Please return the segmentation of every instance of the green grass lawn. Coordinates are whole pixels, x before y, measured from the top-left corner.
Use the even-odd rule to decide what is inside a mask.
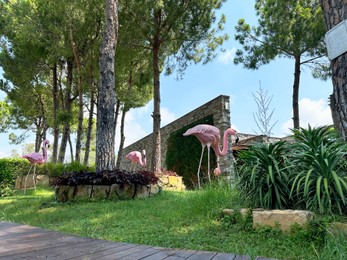
[[[0,220],[21,223],[77,235],[109,240],[173,248],[179,248],[228,252],[238,254],[247,254],[253,257],[258,256],[293,259],[347,259],[346,240],[326,240],[315,237],[311,233],[300,230],[292,234],[282,234],[279,230],[273,229],[252,230],[249,222],[238,222],[232,217],[221,217],[221,208],[240,208],[242,204],[236,191],[227,186],[216,186],[199,191],[174,192],[164,191],[154,197],[143,199],[113,202],[108,200],[98,201],[76,201],[64,203],[58,203],[54,201],[54,192],[49,189],[39,189],[35,191],[27,191],[26,196],[22,193],[12,197],[0,198]]]

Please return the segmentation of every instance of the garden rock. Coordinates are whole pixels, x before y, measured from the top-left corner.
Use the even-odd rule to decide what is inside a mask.
[[[236,213],[236,212],[240,212],[240,213],[242,217],[246,217],[249,213],[250,215],[251,209],[243,208],[239,209],[241,210],[225,209],[223,209],[222,212],[222,214],[227,215],[232,215]]]
[[[347,223],[336,222],[332,222],[329,227],[328,230],[331,235],[336,236],[341,236],[345,238],[347,238]]]
[[[74,199],[85,198],[90,198],[92,197],[92,193],[93,187],[92,185],[77,185],[75,190]]]
[[[305,226],[310,219],[311,221],[314,217],[314,213],[310,211],[298,210],[253,210],[252,214],[253,216],[253,227],[258,228],[264,226],[276,227],[278,224],[282,231],[290,231],[291,226],[295,223],[301,226]]]
[[[92,192],[92,198],[101,199],[107,199],[109,196],[110,190],[110,186],[102,185],[93,185]]]
[[[55,197],[57,201],[61,202],[65,202],[74,198],[75,190],[76,187],[74,186],[57,186],[55,189]]]

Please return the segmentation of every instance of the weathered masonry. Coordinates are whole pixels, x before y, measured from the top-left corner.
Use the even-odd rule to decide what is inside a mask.
[[[220,129],[221,135],[221,140],[226,129],[230,128],[230,96],[221,95],[199,107],[171,123],[161,128],[161,161],[163,170],[167,170],[165,163],[167,150],[167,141],[171,134],[180,129],[195,122],[207,117],[212,116],[213,120],[215,126]],[[152,145],[152,133],[136,142],[123,149],[122,154],[123,154],[120,166],[121,169],[130,169],[131,166],[129,161],[124,160],[125,155],[131,151],[138,150],[136,151],[141,151],[145,148],[146,149],[147,163],[147,169],[151,169]],[[220,165],[223,173],[231,174],[233,168],[232,163],[233,160],[231,146],[226,156],[220,159]]]

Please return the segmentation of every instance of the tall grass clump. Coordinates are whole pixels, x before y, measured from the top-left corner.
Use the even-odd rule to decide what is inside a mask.
[[[237,184],[242,196],[253,204],[252,206],[274,209],[287,208],[290,204],[289,196],[288,195],[290,191],[288,184],[289,177],[288,174],[288,147],[284,141],[279,141],[279,142],[267,144],[261,143],[250,147],[250,150],[242,151],[239,155],[239,164],[241,165],[238,172],[238,180]]]
[[[292,164],[295,165],[291,180],[292,182],[291,192],[290,193],[293,198],[306,209],[320,212],[321,213],[337,213],[341,214],[346,211],[347,201],[347,174],[344,168],[346,159],[347,147],[346,143],[339,140],[334,130],[328,127],[311,128],[309,125],[308,129],[293,130],[294,136],[296,142],[293,146]]]

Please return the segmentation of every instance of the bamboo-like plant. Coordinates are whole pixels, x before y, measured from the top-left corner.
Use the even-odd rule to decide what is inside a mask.
[[[317,210],[321,213],[332,213],[337,211],[341,214],[346,209],[347,203],[347,175],[345,171],[341,170],[341,165],[343,165],[345,160],[345,156],[347,152],[347,145],[338,139],[334,129],[327,127],[311,128],[309,125],[308,129],[293,130],[295,140],[293,156],[293,163],[295,166],[292,178],[291,197],[297,199],[300,203],[305,204],[305,208],[311,210]]]
[[[241,152],[239,156],[241,166],[238,173],[238,186],[242,195],[247,199],[253,202],[253,206],[267,208],[271,209],[276,208],[286,208],[290,205],[289,196],[290,190],[288,184],[289,179],[287,171],[289,166],[287,159],[288,150],[285,142],[279,140],[279,142],[267,144],[258,144],[249,148],[249,150]]]

